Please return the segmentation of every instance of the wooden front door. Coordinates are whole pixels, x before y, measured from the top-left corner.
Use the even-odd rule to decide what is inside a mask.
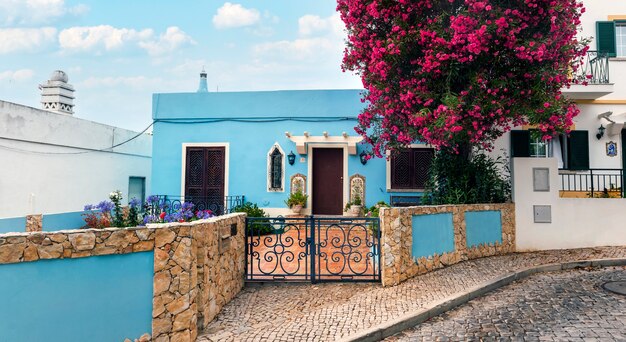
[[[343,211],[343,149],[339,148],[313,148],[312,173],[312,212],[316,215],[342,215]]]
[[[186,151],[185,195],[185,200],[194,202],[198,210],[209,209],[219,215],[224,213],[225,193],[225,147],[188,147]]]

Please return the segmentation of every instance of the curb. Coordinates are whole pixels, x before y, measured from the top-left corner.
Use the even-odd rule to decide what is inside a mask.
[[[510,284],[515,281],[523,279],[538,273],[577,269],[577,268],[596,267],[626,266],[626,258],[614,258],[610,259],[595,259],[533,266],[500,276],[477,285],[463,292],[429,304],[425,307],[419,310],[414,311],[395,319],[340,340],[344,342],[362,342],[379,341],[402,331],[420,324],[432,318],[494,290]]]

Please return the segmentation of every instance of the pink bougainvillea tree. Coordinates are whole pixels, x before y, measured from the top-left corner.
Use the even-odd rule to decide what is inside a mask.
[[[561,89],[569,85],[587,46],[575,37],[584,8],[578,0],[338,0],[338,10],[347,28],[348,38],[342,68],[359,73],[366,91],[364,97],[367,107],[360,115],[357,130],[373,148],[373,153],[380,157],[387,149],[392,150],[418,140],[442,148],[449,148],[461,152],[472,146],[491,147],[493,141],[515,125],[534,124],[548,140],[557,132],[567,131],[578,112],[576,105],[561,94]]]

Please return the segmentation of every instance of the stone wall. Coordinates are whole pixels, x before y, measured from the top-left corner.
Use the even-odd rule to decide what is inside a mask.
[[[44,232],[11,233],[0,235],[0,264],[30,262],[45,259],[77,258],[104,255],[154,251],[153,305],[152,310],[152,340],[162,342],[195,341],[199,329],[207,324],[218,314],[222,307],[243,288],[245,267],[245,247],[244,242],[245,214],[232,214],[215,218],[187,223],[157,224],[134,228],[115,228]]]
[[[382,280],[383,286],[394,286],[410,278],[427,272],[463,261],[487,256],[500,255],[515,251],[515,206],[511,203],[503,204],[450,205],[436,206],[427,206],[400,208],[381,208],[380,215],[381,222],[382,270]],[[413,243],[412,230],[412,216],[417,215],[439,214],[441,213],[452,213],[453,217],[454,241],[454,251],[415,259],[411,256]],[[466,241],[466,229],[465,214],[469,211],[501,211],[502,243],[496,243],[468,248]]]

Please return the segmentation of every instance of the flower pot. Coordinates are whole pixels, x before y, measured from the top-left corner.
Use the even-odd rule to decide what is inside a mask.
[[[361,214],[362,206],[360,205],[351,205],[350,207],[350,211],[353,216],[359,216]]]
[[[301,213],[303,206],[301,205],[294,205],[290,207],[293,214],[299,215]]]

